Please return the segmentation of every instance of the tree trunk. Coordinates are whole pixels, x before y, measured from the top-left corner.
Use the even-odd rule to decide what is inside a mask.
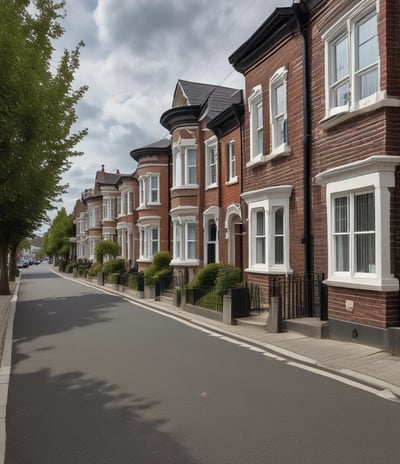
[[[15,282],[16,278],[18,274],[17,267],[17,246],[12,246],[11,250],[10,251],[9,272],[9,281],[14,282]]]
[[[10,290],[8,276],[8,243],[0,243],[0,295],[10,295]]]

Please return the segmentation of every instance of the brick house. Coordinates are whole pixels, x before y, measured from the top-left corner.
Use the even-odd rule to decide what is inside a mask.
[[[150,266],[154,254],[162,250],[170,251],[170,220],[169,216],[170,198],[170,171],[171,143],[169,139],[163,139],[145,147],[135,149],[130,152],[130,156],[137,162],[137,167],[133,176],[138,190],[135,207],[136,213],[134,226],[137,230],[137,237],[136,244],[133,248],[135,255],[134,261],[140,272]]]
[[[270,295],[271,280],[277,275],[305,272],[304,245],[304,175],[303,136],[304,132],[302,82],[302,46],[294,8],[278,8],[249,39],[228,58],[236,70],[244,74],[246,94],[243,145],[243,184],[241,196],[244,220],[244,269],[247,281],[260,284],[265,295]]]
[[[288,8],[278,8],[243,45],[230,56],[230,63],[245,76],[247,101],[244,126],[243,189],[247,257],[245,265],[248,278],[268,288],[273,275],[317,271],[325,274],[328,291],[329,330],[331,337],[362,342],[384,347],[399,343],[399,246],[398,221],[400,147],[398,137],[400,96],[398,55],[400,40],[396,30],[400,22],[400,4],[393,0],[304,0]]]
[[[122,174],[115,185],[118,190],[116,197],[116,213],[116,240],[120,246],[121,253],[120,257],[125,260],[127,267],[130,268],[134,266],[138,255],[138,247],[136,246],[138,241],[138,233],[136,228],[137,214],[134,203],[134,199],[137,195],[137,182],[132,174]],[[108,198],[103,197],[103,222],[106,215],[113,215],[114,201],[112,196]],[[115,240],[115,235],[110,239]]]
[[[171,263],[176,274],[182,273],[190,280],[200,266],[210,263],[219,262],[222,256],[227,256],[226,219],[225,211],[221,212],[222,206],[222,191],[233,190],[229,204],[236,205],[239,199],[238,176],[233,174],[230,181],[221,178],[226,173],[222,171],[221,154],[222,145],[226,157],[227,144],[231,143],[231,162],[233,167],[234,152],[240,144],[240,130],[237,125],[231,126],[226,134],[230,134],[231,138],[220,141],[208,124],[224,111],[234,107],[241,102],[241,91],[237,89],[200,83],[179,80],[176,86],[173,98],[172,108],[162,114],[160,122],[171,133],[172,155],[171,165],[172,175],[170,214],[172,225],[172,249],[173,259]],[[233,237],[235,224],[241,221],[240,216],[231,208],[230,228]],[[234,219],[233,214],[239,217]]]
[[[320,226],[315,231],[315,265],[326,269],[329,292],[329,330],[332,337],[348,340],[355,339],[379,346],[390,346],[399,341],[400,314],[399,309],[399,278],[400,274],[399,247],[399,167],[400,163],[399,114],[400,103],[399,62],[400,38],[398,32],[400,21],[400,4],[394,0],[366,0],[335,2],[331,0],[316,4],[312,13],[310,32],[311,37],[312,87],[312,149],[314,160],[312,167],[313,187],[313,209],[318,213],[314,222]]]
[[[166,248],[172,253],[174,271],[190,279],[200,267],[211,262],[230,262],[242,268],[245,280],[259,284],[268,299],[274,277],[282,275],[324,273],[328,296],[329,333],[332,338],[357,341],[386,348],[400,345],[399,279],[400,275],[400,188],[400,145],[399,134],[400,82],[399,65],[400,37],[397,32],[400,21],[400,3],[395,0],[301,0],[290,7],[278,8],[229,58],[230,64],[245,77],[245,98],[239,89],[179,80],[174,91],[172,107],[161,115],[160,121],[172,138],[130,152],[138,166],[133,176],[97,172],[94,190],[85,191],[81,199],[87,210],[77,208],[77,252],[92,257],[96,239],[110,237],[126,244],[123,257],[141,269],[147,267],[155,251]],[[100,221],[105,196],[116,201],[122,195],[126,195],[125,205],[132,203],[129,219],[122,213],[111,222]]]
[[[120,172],[112,173],[106,172],[102,164],[101,170],[96,172],[94,188],[86,189],[81,196],[81,201],[85,208],[79,208],[76,212],[74,219],[77,230],[77,259],[82,259],[95,260],[95,249],[96,243],[102,239],[116,241],[116,219],[117,201],[120,197],[117,184],[121,176]]]

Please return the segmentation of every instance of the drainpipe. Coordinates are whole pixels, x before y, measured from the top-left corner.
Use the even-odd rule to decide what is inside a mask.
[[[304,126],[303,141],[303,172],[304,204],[303,208],[304,212],[304,229],[302,241],[304,245],[304,267],[306,275],[310,275],[313,269],[312,262],[312,246],[311,223],[311,127],[310,104],[310,87],[309,64],[308,39],[306,21],[308,18],[306,12],[306,5],[302,2],[293,4],[293,8],[297,23],[297,27],[301,36],[302,45],[303,97],[303,122]],[[307,304],[311,314],[312,306],[311,280],[308,279]]]
[[[240,182],[240,193],[244,192],[243,191],[243,182],[244,164],[243,160],[244,152],[244,130],[243,117],[240,112],[238,105],[234,104],[232,106],[232,110],[239,125],[240,133],[240,149],[241,153]],[[243,231],[244,227],[243,220],[242,216],[242,224],[240,240],[240,261],[242,269],[243,269],[244,258],[243,254]],[[240,198],[240,206],[242,211],[242,201]],[[242,95],[242,101],[243,99],[243,93]],[[245,104],[244,100],[242,104]]]

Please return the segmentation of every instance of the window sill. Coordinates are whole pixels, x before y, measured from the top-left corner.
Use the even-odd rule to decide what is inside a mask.
[[[205,190],[210,190],[215,189],[219,186],[216,184],[209,184],[211,185],[207,185],[205,188]]]
[[[171,266],[199,266],[200,262],[200,261],[196,259],[186,260],[177,259],[173,259],[170,263]]]
[[[247,168],[257,167],[257,166],[265,164],[268,161],[264,158],[267,158],[263,155],[258,155],[250,160],[246,165]]]
[[[171,192],[178,191],[176,190],[181,190],[198,189],[199,188],[198,184],[189,184],[187,185],[175,186],[171,188]]]
[[[328,130],[340,124],[358,116],[366,113],[371,112],[377,109],[387,107],[400,107],[400,99],[394,98],[387,98],[381,97],[381,98],[367,104],[362,105],[364,106],[350,108],[348,111],[344,111],[334,114],[328,115],[318,123],[323,130]]]
[[[244,272],[251,273],[269,275],[293,274],[293,270],[291,268],[283,267],[271,267],[269,268],[266,266],[262,268],[258,267],[250,267],[245,269]]]
[[[330,277],[323,282],[327,285],[334,287],[339,287],[356,289],[386,292],[399,291],[399,280],[395,278],[389,278],[382,280],[370,278],[362,279],[349,279]]]
[[[267,162],[282,156],[289,156],[291,152],[291,147],[285,143],[281,145],[274,150],[269,154],[264,157],[266,162]]]
[[[227,183],[224,183],[228,186],[230,185],[234,185],[238,183],[238,178],[236,175],[235,177],[225,182]]]

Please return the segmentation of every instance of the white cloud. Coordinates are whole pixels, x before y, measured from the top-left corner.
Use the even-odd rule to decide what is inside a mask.
[[[63,205],[70,213],[82,191],[93,186],[96,171],[104,164],[107,171],[134,172],[135,163],[129,155],[130,151],[153,142],[167,135],[159,120],[163,112],[170,108],[175,87],[178,79],[242,88],[244,83],[243,76],[235,72],[228,60],[229,56],[265,21],[275,8],[291,5],[293,0],[227,0],[87,0],[66,0],[67,17],[64,22],[65,34],[56,46],[58,55],[64,48],[73,49],[82,39],[86,45],[81,51],[80,67],[76,76],[76,86],[88,85],[89,89],[77,108],[79,119],[74,130],[88,127],[88,135],[76,148],[85,154],[73,160],[73,166],[63,179],[71,185],[63,200]]]

